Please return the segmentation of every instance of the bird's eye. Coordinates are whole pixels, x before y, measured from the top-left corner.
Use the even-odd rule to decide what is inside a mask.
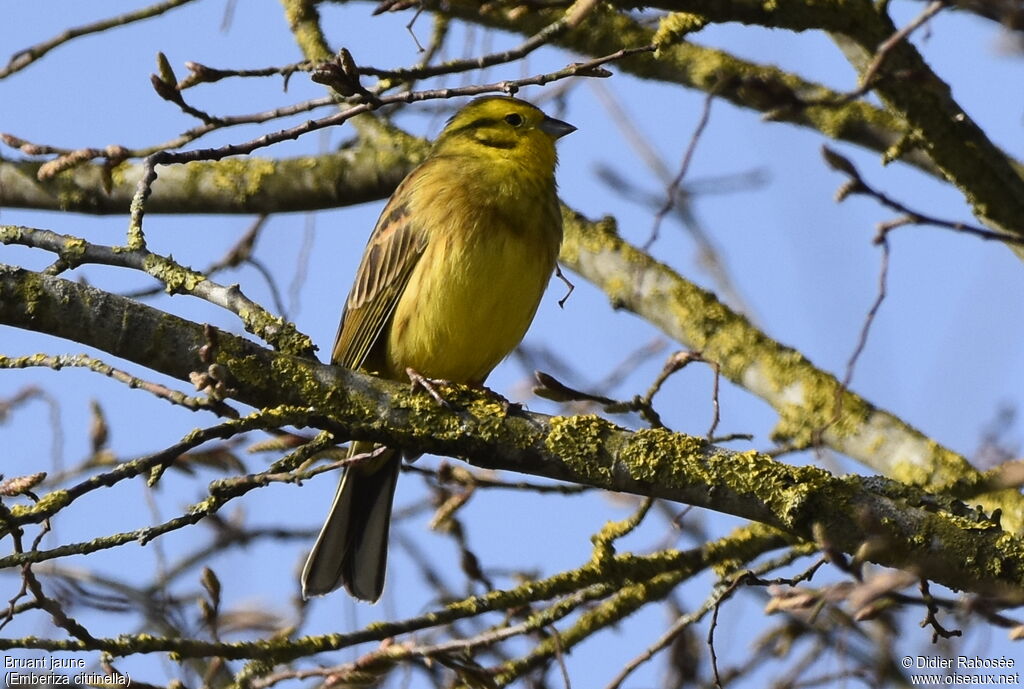
[[[515,127],[521,126],[523,123],[523,119],[521,115],[514,113],[512,113],[505,116],[505,121],[509,124]]]

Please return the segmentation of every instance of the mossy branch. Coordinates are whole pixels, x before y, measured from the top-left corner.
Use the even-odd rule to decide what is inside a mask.
[[[247,331],[253,333],[279,350],[294,354],[312,356],[316,346],[308,336],[298,331],[294,325],[279,316],[274,316],[260,305],[244,295],[238,285],[222,286],[201,273],[179,264],[169,257],[153,253],[145,249],[93,244],[76,237],[23,226],[0,225],[0,245],[18,245],[41,249],[54,253],[59,257],[45,273],[54,275],[83,264],[98,264],[111,265],[144,272],[162,283],[169,294],[189,294],[231,311],[241,320]]]
[[[698,286],[619,237],[612,219],[593,222],[567,208],[563,216],[566,230],[560,260],[606,292],[614,307],[632,311],[675,339],[720,364],[722,375],[770,403],[781,416],[774,435],[798,446],[821,442],[894,479],[943,493],[958,483],[982,483],[983,475],[965,459],[893,415],[848,390],[842,390],[836,377],[818,368],[801,353],[769,337],[744,317],[720,302],[714,294]],[[1006,529],[1018,533],[1024,526],[1024,498],[1012,488],[976,497],[989,510],[1000,509]]]
[[[618,68],[637,77],[677,84],[711,93],[738,106],[763,113],[772,121],[785,122],[815,130],[833,139],[856,144],[883,154],[900,153],[898,158],[946,181],[939,169],[924,152],[903,145],[910,129],[897,116],[860,100],[844,102],[843,94],[779,68],[743,60],[727,52],[701,46],[687,40],[662,44],[656,54],[637,56],[617,63]],[[602,55],[622,48],[655,42],[658,32],[619,12],[605,8],[594,12],[580,27],[552,38],[552,44],[586,55]],[[437,2],[424,3],[446,16],[523,35],[532,35],[557,18],[560,10],[517,12],[514,6],[488,5],[486,11],[470,0],[450,0],[439,7]],[[734,3],[720,3],[722,13],[727,13]]]
[[[426,153],[427,147],[422,141],[387,127],[363,132],[354,145],[337,153],[282,159],[257,158],[229,159],[213,162],[194,162],[162,168],[146,205],[147,213],[193,214],[198,213],[269,213],[330,208],[356,204],[385,197]],[[43,163],[10,161],[0,158],[0,207],[66,211],[101,215],[126,213],[143,171],[142,165],[123,162],[113,168],[108,191],[103,164],[84,164],[41,181],[36,175]]]
[[[117,638],[100,638],[91,643],[76,639],[62,640],[36,638],[0,639],[0,650],[17,648],[56,651],[78,651],[101,650],[117,656],[147,653],[170,652],[184,658],[215,657],[231,660],[256,658],[281,662],[444,625],[495,611],[512,609],[598,587],[602,588],[601,597],[611,596],[627,581],[642,582],[663,577],[670,573],[682,581],[708,569],[730,572],[768,551],[788,545],[789,540],[775,530],[759,525],[752,525],[691,550],[668,550],[648,555],[621,554],[607,560],[592,560],[578,568],[540,580],[530,581],[512,589],[492,591],[449,604],[440,609],[397,622],[383,621],[371,623],[357,632],[246,642],[219,642],[148,635],[124,635]]]
[[[888,47],[884,65],[871,85],[890,109],[900,115],[901,126],[914,133],[914,145],[926,153],[942,172],[964,195],[977,217],[1002,230],[1024,237],[1024,181],[1020,166],[995,144],[954,99],[950,87],[933,71],[913,44],[903,39]],[[820,29],[840,35],[839,44],[855,67],[864,74],[880,47],[897,29],[888,16],[885,4],[876,4],[863,0],[837,0],[833,2],[809,2],[805,0],[785,0],[769,3],[747,0],[723,3],[712,0],[657,0],[646,4],[657,8],[695,13],[711,22],[737,22],[798,31]]]
[[[364,439],[425,452],[462,457],[479,467],[514,471],[700,506],[772,525],[795,538],[828,542],[830,547],[887,566],[907,568],[954,589],[987,592],[1024,584],[1024,541],[1002,530],[997,520],[947,499],[883,478],[835,477],[816,467],[790,467],[754,451],[736,452],[708,444],[704,439],[660,430],[629,431],[595,416],[562,417],[510,411],[501,399],[462,387],[445,388],[445,396],[458,410],[449,410],[399,384],[267,350],[247,340],[219,332],[216,347],[204,354],[228,371],[234,399],[258,407],[293,406],[309,409],[309,422],[344,438]],[[201,363],[198,352],[210,339],[202,326],[94,288],[16,268],[0,269],[0,323],[80,342],[184,381]]]
[[[835,377],[817,368],[800,353],[772,339],[709,293],[618,237],[612,221],[591,222],[573,211],[565,212],[566,234],[561,261],[606,292],[616,308],[625,308],[646,319],[668,335],[720,363],[726,377],[769,402],[781,416],[775,435],[797,445],[819,440],[887,476],[941,493],[957,483],[981,483],[981,475],[968,461],[895,416],[848,391],[836,396],[839,384]],[[426,152],[429,143],[371,119],[364,121],[359,142],[347,152],[315,158],[294,159],[294,167],[304,169],[305,182],[285,179],[294,174],[293,166],[275,167],[271,161],[255,158],[169,167],[164,170],[148,203],[148,212],[263,212],[331,207],[385,197]],[[196,187],[173,175],[197,166],[212,177],[247,176],[265,168],[260,189],[291,185],[295,192],[273,208],[274,198],[262,192],[227,204],[218,187],[209,185]],[[1024,500],[1017,491],[1006,490],[977,498],[988,510],[1001,509],[1005,527],[1017,533],[1024,525]],[[70,183],[89,174],[90,166],[60,174],[51,184]],[[103,212],[125,212],[131,184],[119,205],[109,204]],[[0,163],[0,189],[12,194],[14,185],[4,185],[5,164]],[[26,189],[42,187],[23,170]],[[96,171],[91,194],[103,195]],[[838,424],[832,421],[838,404],[843,412]],[[318,180],[319,173],[336,174],[340,177]],[[91,210],[88,203],[75,210]]]
[[[313,0],[281,0],[289,26],[305,59],[318,62],[331,59],[332,52],[323,33],[318,12]]]
[[[991,142],[952,97],[949,87],[933,72],[912,44],[900,40],[891,49],[874,88],[895,114],[889,113],[778,69],[749,63],[723,52],[702,48],[686,41],[675,40],[659,47],[657,54],[637,56],[619,63],[620,68],[637,76],[680,84],[712,93],[735,104],[767,113],[772,119],[814,128],[833,138],[855,143],[913,164],[958,187],[978,218],[1001,230],[1024,237],[1024,168]],[[865,0],[845,0],[821,3],[792,0],[769,3],[746,0],[732,2],[659,0],[645,5],[685,13],[687,26],[699,27],[706,23],[740,22],[797,31],[820,29],[851,39],[842,43],[855,67],[863,71],[881,44],[897,30],[881,8]],[[589,56],[626,46],[646,44],[656,40],[657,31],[645,28],[625,14],[608,8],[592,14],[579,28],[554,38],[554,43]],[[556,11],[520,13],[514,7],[488,6],[487,12],[469,0],[454,0],[429,7],[447,16],[528,35],[557,18]],[[620,3],[632,9],[637,3]]]

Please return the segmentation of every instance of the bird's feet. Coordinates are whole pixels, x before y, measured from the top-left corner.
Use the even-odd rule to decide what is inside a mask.
[[[453,407],[437,390],[435,386],[442,385],[449,385],[451,382],[443,379],[434,379],[425,377],[411,367],[407,367],[406,373],[410,381],[412,390],[419,388],[425,391],[441,406],[447,409],[453,409]]]
[[[505,415],[516,414],[521,413],[524,409],[524,404],[517,402],[513,402],[494,390],[481,386],[477,386],[479,390],[485,391],[491,396],[497,399],[497,400],[502,406],[502,410]]]

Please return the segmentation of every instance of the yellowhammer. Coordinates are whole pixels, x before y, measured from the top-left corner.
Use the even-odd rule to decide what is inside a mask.
[[[415,374],[479,386],[499,362],[520,342],[531,322],[555,265],[563,232],[554,176],[556,161],[555,140],[575,130],[574,126],[549,117],[529,103],[513,98],[492,96],[473,100],[449,120],[426,160],[405,178],[386,205],[369,240],[344,309],[332,356],[335,364],[399,380]],[[391,505],[401,461],[400,452],[390,449],[370,460],[346,469],[330,512],[302,572],[303,596],[326,594],[342,585],[355,597],[376,602],[384,584]],[[350,455],[371,451],[372,443],[354,442]]]

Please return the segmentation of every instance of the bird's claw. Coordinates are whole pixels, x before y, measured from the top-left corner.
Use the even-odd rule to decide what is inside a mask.
[[[447,409],[453,409],[453,407],[437,390],[434,386],[441,385],[447,385],[451,382],[441,379],[434,379],[425,377],[415,370],[410,367],[405,370],[411,384],[411,389],[415,391],[418,388],[422,389],[428,393],[439,405]]]

